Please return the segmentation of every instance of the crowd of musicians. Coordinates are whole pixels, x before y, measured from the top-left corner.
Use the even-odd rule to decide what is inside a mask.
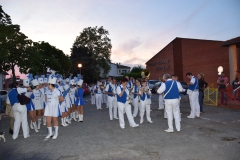
[[[23,87],[19,87],[18,83],[13,83],[12,88],[7,97],[7,111],[10,116],[12,111],[10,123],[10,132],[12,132],[12,138],[16,139],[19,134],[20,125],[22,125],[23,133],[23,138],[28,138],[30,129],[31,129],[38,133],[41,125],[46,125],[48,133],[46,139],[50,138],[55,139],[58,137],[59,124],[58,123],[59,117],[61,117],[61,125],[65,127],[71,124],[73,120],[79,122],[83,122],[83,107],[85,104],[83,96],[85,91],[82,89],[83,81],[80,77],[77,77],[64,79],[60,76],[56,76],[54,71],[52,71],[51,75],[38,77],[33,78],[31,74],[28,78],[23,80]],[[107,81],[103,83],[99,81],[95,84],[92,84],[90,88],[91,92],[91,101],[92,105],[96,105],[96,109],[102,109],[102,103],[106,103],[106,105],[109,110],[109,120],[118,119],[120,128],[124,129],[125,127],[124,114],[126,114],[130,127],[139,127],[139,125],[144,123],[145,115],[147,123],[153,123],[151,116],[151,98],[152,94],[149,85],[148,78],[136,79],[125,77],[117,85],[115,77],[108,77]],[[181,128],[180,122],[181,120],[180,106],[181,92],[185,92],[178,80],[176,75],[164,74],[158,85],[157,92],[159,95],[159,110],[164,109],[164,118],[168,118],[168,129],[164,130],[167,132],[174,132],[173,119],[175,119],[175,125],[176,131],[180,132]],[[188,118],[200,117],[200,113],[199,96],[199,79],[190,73],[185,74],[189,80],[188,84],[189,86],[187,91],[189,98],[191,109],[190,114]],[[19,100],[19,95],[24,95],[31,100],[26,104],[21,104]],[[139,124],[133,119],[139,115],[140,119]],[[31,119],[28,122],[27,113]]]

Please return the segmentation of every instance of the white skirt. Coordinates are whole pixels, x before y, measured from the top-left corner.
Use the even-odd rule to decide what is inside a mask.
[[[59,104],[51,105],[47,104],[45,108],[44,116],[56,117],[60,117],[61,115],[60,104],[58,103]]]

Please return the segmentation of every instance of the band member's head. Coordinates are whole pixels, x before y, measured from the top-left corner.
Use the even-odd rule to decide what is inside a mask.
[[[116,79],[114,78],[113,77],[111,83],[114,84],[116,84]]]
[[[168,74],[164,74],[163,77],[163,81],[166,81],[172,77]]]
[[[146,87],[146,81],[144,79],[141,83],[142,87]]]
[[[136,79],[135,82],[135,83],[138,87],[140,84],[140,79]]]
[[[124,77],[128,80],[129,80],[129,77],[127,76]]]
[[[186,72],[186,77],[189,79],[193,78],[192,77],[192,73],[188,72],[187,74]]]
[[[55,88],[55,84],[50,84],[49,82],[48,87],[51,91],[52,90]]]
[[[197,76],[199,80],[202,79],[204,79],[204,74],[201,73],[200,72]]]
[[[127,78],[123,78],[121,81],[122,86],[127,86],[128,82],[128,79]]]
[[[108,80],[109,82],[113,79],[112,78],[111,76],[108,76]]]
[[[172,76],[172,80],[178,81],[178,76],[174,74]]]
[[[146,76],[145,81],[148,82],[148,78]]]
[[[224,77],[225,75],[223,71],[221,74],[221,77]]]
[[[18,88],[19,86],[20,85],[16,82],[14,82],[11,84],[11,88]]]

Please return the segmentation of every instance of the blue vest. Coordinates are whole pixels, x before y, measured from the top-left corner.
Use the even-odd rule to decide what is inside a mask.
[[[11,107],[12,106],[16,103],[19,103],[19,101],[17,97],[18,96],[17,89],[15,88],[13,88],[9,93],[8,95],[10,103],[11,103]]]
[[[179,92],[178,88],[177,83],[176,81],[170,80],[171,81],[167,81],[165,82],[166,88],[164,92],[164,93],[166,96],[165,95],[164,99],[178,99],[179,97]],[[172,87],[170,91],[169,90],[171,86],[172,82],[173,82],[173,86]],[[169,93],[166,95],[167,91]]]
[[[122,103],[126,103],[127,97],[127,95],[125,91],[124,92],[122,96],[121,98],[117,93],[117,101]],[[120,87],[122,86],[119,86],[122,92],[123,88]]]
[[[196,77],[192,77],[195,79],[195,83],[193,85],[189,85],[189,88],[187,88],[193,91],[196,89],[197,91],[199,88],[198,83],[198,79]]]
[[[137,93],[138,93],[138,86],[136,84],[134,87],[134,92]],[[137,96],[137,94],[134,94],[134,98],[138,97]]]
[[[103,92],[101,88],[98,87],[100,86],[96,86],[97,89],[94,91],[96,94],[101,94],[99,93],[98,93],[98,89],[100,89],[101,93]]]
[[[109,88],[108,86],[108,93],[113,93],[113,89],[111,85],[109,84],[108,83]],[[113,94],[108,94],[108,96],[113,97]]]
[[[145,99],[146,95],[145,91],[142,96],[140,94],[140,98],[143,102]]]

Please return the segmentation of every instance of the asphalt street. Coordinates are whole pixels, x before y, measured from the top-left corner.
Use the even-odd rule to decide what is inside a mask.
[[[6,142],[0,141],[0,160],[8,159],[13,160],[23,160],[27,159],[40,160],[44,159],[75,160],[81,159],[85,160],[130,160],[134,159],[139,160],[151,160],[153,159],[168,160],[235,160],[240,159],[240,109],[225,108],[212,106],[204,106],[204,112],[200,118],[190,119],[186,118],[189,114],[190,110],[189,102],[181,100],[181,111],[182,115],[181,128],[181,132],[167,133],[163,131],[167,128],[167,120],[163,118],[163,110],[158,110],[158,97],[155,93],[152,97],[151,114],[153,124],[147,123],[146,119],[139,127],[135,128],[130,127],[125,114],[125,129],[121,129],[118,120],[110,121],[108,111],[105,104],[103,104],[102,110],[97,110],[95,106],[90,104],[90,96],[85,97],[86,106],[84,108],[84,123],[72,121],[72,124],[66,127],[59,127],[59,134],[57,140],[47,139],[46,141],[45,136],[47,135],[46,126],[41,126],[40,132],[35,134],[34,130],[30,130],[30,137],[26,139],[23,138],[21,130],[19,137],[15,140],[12,140],[11,135],[8,134],[9,124],[9,117],[3,116],[0,125],[0,131],[6,132]],[[135,122],[139,124],[140,119],[139,116],[135,118]]]

